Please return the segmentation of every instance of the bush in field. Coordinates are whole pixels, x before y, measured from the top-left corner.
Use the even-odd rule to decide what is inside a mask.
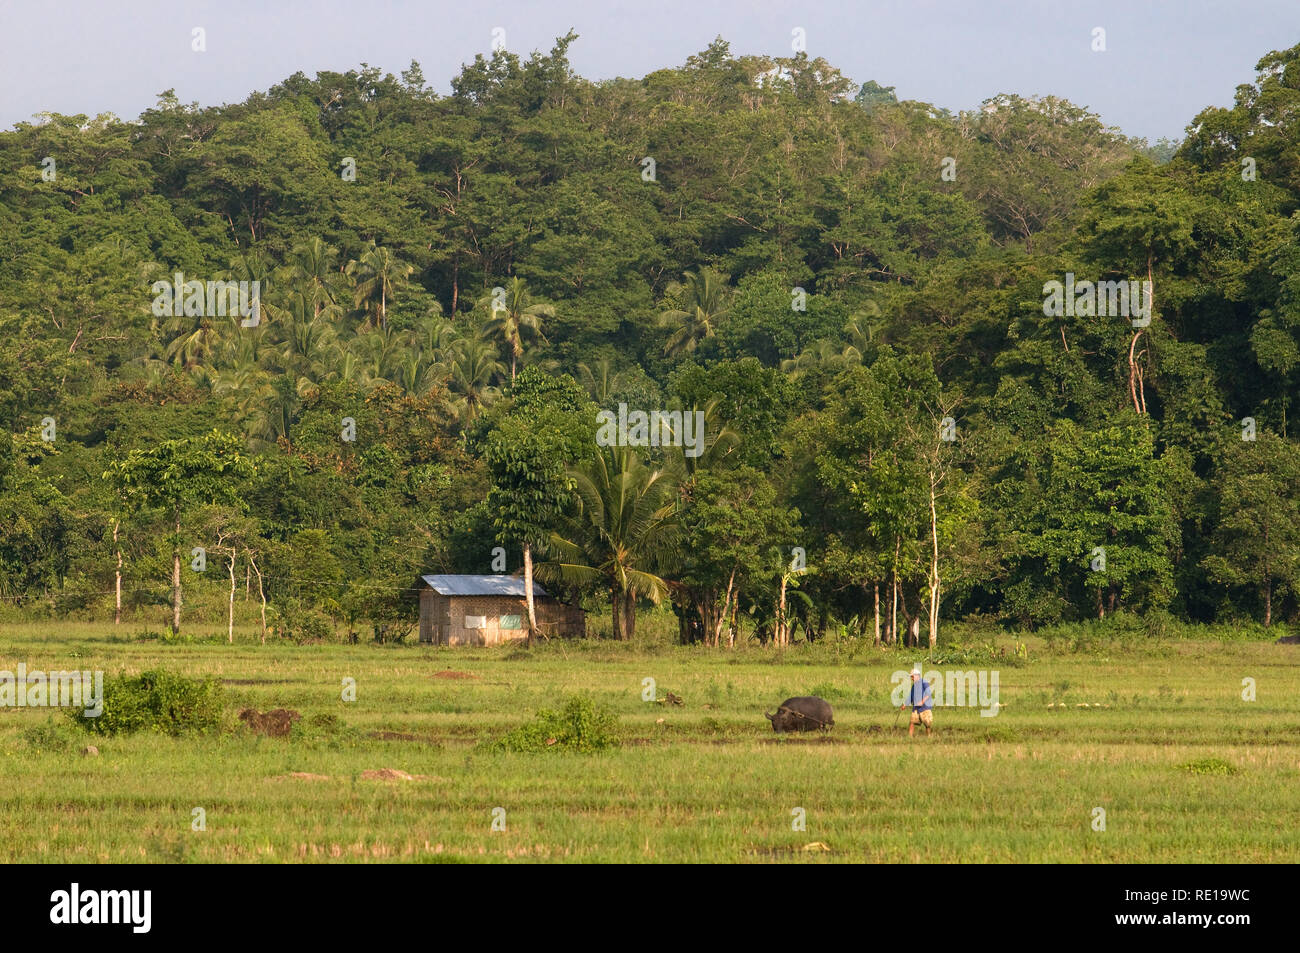
[[[1190,774],[1216,776],[1230,776],[1239,772],[1236,766],[1220,758],[1210,757],[1188,762],[1177,766],[1182,770]]]
[[[103,712],[97,717],[89,717],[79,708],[69,712],[73,719],[91,732],[104,735],[150,731],[175,735],[213,730],[221,726],[223,711],[223,689],[215,678],[193,679],[170,672],[154,670],[135,676],[121,675],[105,680],[103,694]]]
[[[588,697],[570,696],[561,711],[541,710],[533,722],[516,728],[488,747],[494,750],[528,752],[548,750],[563,750],[591,752],[605,749],[617,745],[617,718],[609,709],[597,705]]]
[[[328,641],[334,637],[334,627],[329,617],[317,609],[297,599],[287,599],[281,605],[272,607],[272,616],[282,635],[300,644],[311,641]]]
[[[24,729],[21,734],[22,740],[28,748],[37,751],[45,751],[62,752],[70,750],[79,740],[72,729],[64,722],[57,722],[52,718],[48,718],[45,723],[32,726]]]

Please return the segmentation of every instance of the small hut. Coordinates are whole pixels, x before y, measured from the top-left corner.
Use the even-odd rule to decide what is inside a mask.
[[[523,580],[517,576],[445,574],[421,576],[424,585],[420,591],[419,642],[446,645],[492,645],[507,640],[522,639],[527,636],[527,607]],[[582,609],[565,604],[547,594],[541,586],[534,582],[533,591],[535,612],[539,633],[545,636],[585,636],[585,615]]]

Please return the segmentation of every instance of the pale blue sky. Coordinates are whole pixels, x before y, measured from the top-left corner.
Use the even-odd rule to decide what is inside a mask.
[[[1060,95],[1093,110],[1131,136],[1178,137],[1197,111],[1208,105],[1230,105],[1236,85],[1252,80],[1254,63],[1265,53],[1300,43],[1300,0],[826,0],[814,3],[743,0],[680,2],[676,0],[515,0],[450,2],[403,0],[136,0],[0,0],[0,129],[44,111],[95,114],[108,111],[133,119],[169,87],[184,101],[207,105],[236,102],[295,73],[355,68],[363,61],[396,74],[418,59],[431,86],[444,94],[461,65],[490,50],[493,27],[504,28],[507,48],[522,54],[549,46],[572,26],[581,36],[569,54],[575,70],[587,78],[638,77],[659,68],[678,65],[721,34],[735,52],[790,56],[791,29],[804,28],[810,57],[823,56],[858,83],[872,78],[907,98],[927,101],[957,111],[1001,92]],[[191,51],[193,27],[206,29],[207,52]],[[1092,52],[1092,29],[1105,28],[1107,52]]]

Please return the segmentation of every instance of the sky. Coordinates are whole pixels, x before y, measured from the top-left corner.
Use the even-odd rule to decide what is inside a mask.
[[[1254,80],[1254,65],[1264,54],[1300,43],[1300,0],[822,0],[808,4],[764,0],[587,0],[520,0],[513,2],[378,0],[0,0],[0,130],[46,111],[93,116],[106,111],[133,120],[167,89],[200,106],[237,102],[298,72],[346,71],[365,63],[396,75],[417,59],[430,86],[445,94],[462,65],[491,50],[495,29],[511,52],[546,51],[572,27],[580,36],[569,52],[573,69],[590,80],[637,76],[680,64],[721,35],[734,54],[792,55],[792,31],[802,29],[809,58],[823,57],[857,83],[872,80],[895,88],[899,98],[926,101],[953,111],[971,109],[996,94],[1057,95],[1093,111],[1129,136],[1177,139],[1201,108],[1231,105],[1236,86]],[[204,30],[206,51],[194,51],[194,28]],[[1105,51],[1094,51],[1096,28],[1104,30]]]

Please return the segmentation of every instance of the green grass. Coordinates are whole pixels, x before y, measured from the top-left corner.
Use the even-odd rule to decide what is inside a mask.
[[[1130,642],[1081,650],[1032,639],[982,639],[980,653],[1009,660],[963,664],[1000,670],[1001,715],[987,719],[975,708],[938,710],[935,737],[909,739],[889,700],[891,672],[909,667],[916,656],[847,641],[770,651],[754,646],[733,651],[596,641],[542,646],[533,650],[354,645],[258,645],[246,631],[236,640],[138,641],[105,625],[43,623],[0,626],[0,669],[103,669],[106,677],[152,669],[223,679],[229,729],[209,736],[91,735],[58,711],[0,708],[0,860],[7,862],[209,862],[541,860],[583,861],[1172,862],[1296,862],[1300,852],[1294,793],[1300,783],[1300,649],[1260,641]],[[619,746],[591,754],[557,750],[512,753],[485,746],[581,693],[618,716]],[[836,728],[828,736],[776,737],[762,714],[790,695],[817,691],[835,705]],[[254,737],[235,729],[243,706],[296,708],[305,717],[288,740]],[[641,701],[646,677],[683,698],[681,707]],[[388,768],[409,773],[415,780],[371,780],[361,773]],[[343,678],[356,679],[356,702],[341,700]],[[1106,809],[1106,831],[1091,830],[1093,808]],[[1257,701],[1241,700],[1245,677],[1256,679]],[[793,809],[806,811],[806,831],[791,830]],[[206,831],[190,829],[195,807],[206,812]],[[492,831],[493,809],[505,809],[505,831]],[[1015,642],[1026,643],[1027,659],[1015,659]],[[438,677],[446,669],[474,677]]]

